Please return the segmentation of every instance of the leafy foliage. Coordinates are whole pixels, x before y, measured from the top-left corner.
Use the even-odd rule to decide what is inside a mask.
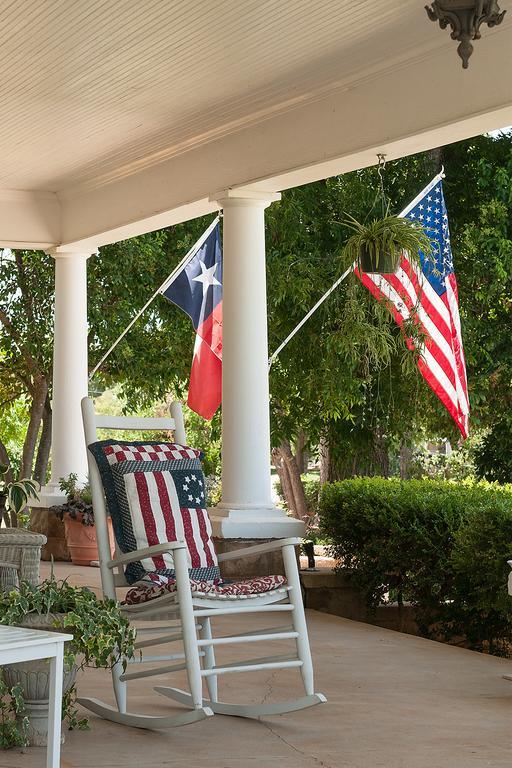
[[[37,499],[40,488],[39,484],[33,480],[25,478],[9,483],[1,479],[7,474],[9,467],[0,463],[0,496],[5,497],[5,509],[14,513],[19,522],[26,527],[28,523],[28,516],[22,514],[24,510],[27,506],[31,498]]]
[[[78,477],[76,473],[71,473],[67,478],[60,478],[59,485],[60,490],[66,493],[67,501],[63,504],[51,507],[50,511],[58,516],[62,521],[64,514],[68,514],[71,519],[80,521],[84,526],[94,526],[94,514],[92,502],[92,495],[89,481],[82,485],[78,484]]]
[[[361,261],[364,251],[368,254],[377,271],[382,272],[395,272],[402,254],[405,250],[409,255],[410,262],[414,264],[419,262],[419,252],[422,251],[427,257],[432,250],[430,240],[422,227],[406,219],[388,215],[380,219],[373,219],[368,223],[362,224],[350,215],[345,223],[353,232],[346,243],[343,250],[346,265],[349,266],[355,262],[362,268]]]
[[[134,654],[135,631],[121,612],[117,603],[111,599],[99,600],[87,587],[73,587],[65,581],[57,581],[52,578],[37,586],[22,581],[18,590],[0,594],[0,624],[11,625],[21,625],[31,613],[50,618],[55,628],[73,635],[73,642],[65,644],[64,662],[67,668],[76,664],[80,670],[86,666],[110,668],[121,659],[124,665]],[[88,727],[87,718],[79,718],[75,705],[76,689],[73,685],[63,699],[63,715],[70,729],[84,729]]]
[[[461,481],[466,480],[473,480],[477,479],[476,457],[481,445],[483,435],[481,431],[472,433],[465,442],[459,445],[449,453],[442,452],[430,452],[425,444],[417,448],[413,456],[409,477],[417,479],[428,478],[432,479]]]
[[[3,680],[0,673],[0,748],[5,750],[15,747],[23,747],[28,746],[27,734],[28,724],[28,719],[25,713],[25,707],[23,699],[22,691],[19,685],[9,688]]]
[[[385,480],[378,478],[357,478],[323,486],[320,504],[321,526],[332,542],[332,552],[339,562],[338,567],[352,569],[354,582],[362,589],[369,606],[376,607],[391,589],[401,600],[411,601],[416,606],[416,617],[421,631],[425,636],[454,641],[464,638],[469,647],[499,654],[509,653],[512,640],[512,612],[506,586],[508,571],[506,560],[512,551],[512,489],[486,484],[467,484],[428,480],[416,481]]]
[[[84,587],[73,587],[65,581],[46,580],[37,587],[25,582],[21,582],[19,590],[0,594],[0,624],[15,625],[22,623],[28,614],[55,615],[54,626],[59,629],[69,631],[74,637],[72,645],[66,648],[66,664],[78,663],[79,667],[90,666],[110,668],[119,660],[133,657],[135,632],[130,626],[128,621],[122,614],[116,602],[112,600],[99,600],[92,591]]]
[[[512,426],[510,420],[501,418],[483,438],[475,453],[475,461],[478,476],[489,481],[496,481],[500,483],[512,483]]]

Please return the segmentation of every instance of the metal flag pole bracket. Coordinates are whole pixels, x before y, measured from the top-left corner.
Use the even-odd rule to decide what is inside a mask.
[[[268,368],[270,369],[273,363],[282,350],[300,329],[321,305],[331,294],[347,277],[353,270],[355,266],[354,262],[341,276],[316,303],[299,323],[284,340],[274,352],[268,360]]]

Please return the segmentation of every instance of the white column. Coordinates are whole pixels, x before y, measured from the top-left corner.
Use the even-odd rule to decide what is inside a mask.
[[[55,294],[52,411],[52,469],[50,489],[58,489],[59,480],[73,472],[77,474],[80,480],[85,480],[87,473],[87,460],[81,412],[81,399],[88,394],[87,260],[91,253],[70,252],[57,248],[50,251],[55,261]]]
[[[283,510],[274,507],[271,494],[271,477],[268,358],[264,210],[271,202],[280,198],[278,194],[229,190],[213,197],[223,209],[223,352],[222,415],[222,501],[211,513],[214,535],[226,538],[270,538],[303,534],[303,524],[286,516]]]

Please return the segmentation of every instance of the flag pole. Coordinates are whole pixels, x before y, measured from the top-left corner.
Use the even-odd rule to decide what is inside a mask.
[[[218,215],[201,236],[194,244],[180,262],[139,311],[99,361],[90,374],[88,380],[90,381],[101,366],[125,336],[158,295],[167,289],[174,281],[185,266],[194,256],[221,219]]]
[[[318,308],[331,294],[346,278],[352,271],[354,268],[355,264],[354,262],[328,290],[316,303],[299,323],[272,354],[268,361],[268,366],[269,370],[277,357],[282,350]]]

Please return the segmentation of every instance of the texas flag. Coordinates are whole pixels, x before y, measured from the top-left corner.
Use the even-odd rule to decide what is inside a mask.
[[[190,258],[179,272],[173,276],[171,283],[162,287],[161,293],[188,314],[196,331],[196,337],[190,377],[188,400],[189,407],[205,419],[211,419],[221,403],[222,373],[222,253],[220,241],[220,229],[218,221],[214,226],[209,228],[197,244]]]

